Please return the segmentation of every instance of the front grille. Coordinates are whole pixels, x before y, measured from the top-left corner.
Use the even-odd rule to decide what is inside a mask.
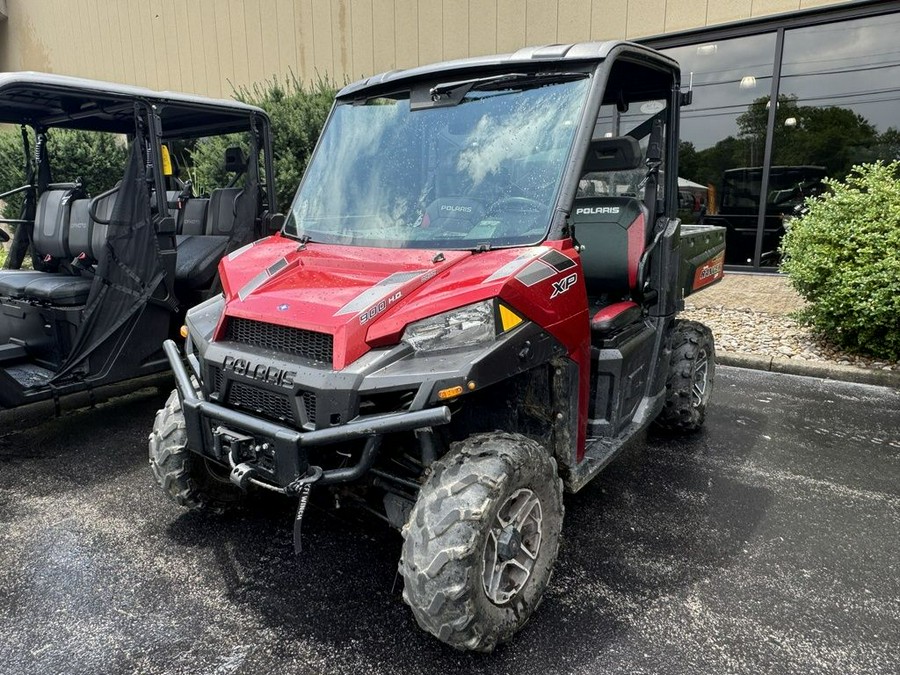
[[[222,385],[224,381],[224,376],[222,370],[218,368],[212,367],[210,370],[212,374],[212,385],[211,392],[213,393],[221,391]]]
[[[289,395],[272,392],[234,380],[230,386],[226,401],[230,405],[260,414],[271,419],[292,423],[294,418]]]
[[[311,392],[302,392],[302,398],[307,420],[308,423],[314,425],[316,421],[316,415],[317,405],[316,394]]]
[[[267,323],[241,318],[233,317],[228,319],[226,330],[225,339],[235,342],[257,346],[331,364],[333,360],[333,336],[330,334]]]

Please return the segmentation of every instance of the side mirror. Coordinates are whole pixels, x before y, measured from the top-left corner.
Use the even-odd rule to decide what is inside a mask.
[[[266,214],[267,231],[270,233],[280,231],[284,224],[285,220],[284,214],[280,213],[273,214]]]

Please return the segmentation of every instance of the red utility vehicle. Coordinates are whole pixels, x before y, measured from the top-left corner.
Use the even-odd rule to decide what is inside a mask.
[[[253,486],[301,496],[294,542],[310,489],[328,487],[345,503],[358,503],[402,530],[404,597],[421,626],[453,647],[485,651],[512,637],[536,608],[550,578],[563,519],[563,487],[575,492],[602,469],[631,438],[652,423],[689,432],[701,426],[714,380],[714,345],[708,328],[675,318],[685,295],[721,278],[725,231],[712,226],[683,227],[676,218],[679,107],[685,103],[677,63],[653,50],[627,42],[550,46],[387,73],[342,89],[280,233],[234,252],[219,266],[224,292],[187,313],[187,368],[174,341],[165,344],[179,386],[157,416],[150,442],[150,459],[157,481],[170,497],[187,508],[220,507],[237,501]]]

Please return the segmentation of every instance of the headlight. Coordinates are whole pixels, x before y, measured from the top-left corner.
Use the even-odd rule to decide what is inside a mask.
[[[497,334],[493,300],[487,300],[441,314],[410,324],[404,332],[402,340],[409,344],[417,351],[437,351],[489,342],[493,340]]]

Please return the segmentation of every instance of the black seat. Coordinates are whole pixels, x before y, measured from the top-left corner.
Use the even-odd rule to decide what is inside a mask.
[[[69,221],[68,250],[73,258],[85,257],[90,256],[92,239],[93,223],[89,214],[91,199],[77,199],[72,202]]]
[[[571,221],[574,225],[575,237],[582,248],[580,252],[588,296],[598,302],[600,308],[591,319],[592,336],[603,339],[640,320],[642,313],[641,307],[631,299],[638,297],[640,281],[638,277],[640,259],[646,247],[650,230],[649,212],[641,200],[628,196],[590,196],[586,194],[575,199]],[[615,186],[618,172],[633,171],[640,167],[642,158],[639,143],[630,136],[593,139],[581,174],[606,174],[600,182]],[[596,181],[592,181],[590,187],[596,190]]]
[[[180,288],[192,290],[207,287],[213,280],[217,271],[219,261],[225,252],[235,225],[235,203],[242,189],[238,188],[221,188],[213,191],[205,208],[205,222],[202,234],[191,234],[187,233],[176,236],[176,259],[175,280]],[[188,207],[193,201],[200,204],[194,208],[201,210],[206,200],[188,200]],[[188,224],[186,212],[182,233]]]
[[[227,248],[229,237],[225,236],[190,235],[176,235],[176,259],[175,280],[182,288],[193,289],[205,287],[211,282],[215,275],[218,263]]]
[[[109,220],[117,196],[116,192],[94,200],[82,199],[67,201],[55,192],[71,192],[54,190],[45,192],[41,199],[49,195],[42,210],[40,199],[35,226],[35,247],[43,256],[77,258],[87,267],[96,261],[105,247],[108,228],[106,224],[93,221],[90,216],[92,202],[94,214],[102,220]],[[67,273],[53,273],[25,270],[11,270],[0,273],[0,294],[14,299],[24,299],[61,306],[73,306],[86,304],[93,277]],[[60,232],[66,233],[66,239],[62,240]]]
[[[207,198],[193,198],[186,200],[178,213],[177,226],[177,233],[185,235],[201,235],[205,232],[207,213],[210,200]]]
[[[61,274],[49,274],[43,273],[42,277],[31,281],[25,288],[24,297],[61,306],[69,306],[82,305],[86,303],[92,283],[93,278]]]
[[[72,259],[68,246],[70,211],[75,193],[72,189],[45,190],[39,197],[36,209],[33,236],[33,245],[37,254],[48,261]],[[27,285],[51,273],[31,270],[2,270],[0,274],[0,295],[17,299],[25,296]]]
[[[595,297],[604,294],[616,294],[625,295],[637,290],[638,264],[645,247],[648,217],[646,208],[638,199],[630,197],[591,197],[576,199],[572,221],[575,227],[575,236],[582,247],[581,256],[588,296]]]

